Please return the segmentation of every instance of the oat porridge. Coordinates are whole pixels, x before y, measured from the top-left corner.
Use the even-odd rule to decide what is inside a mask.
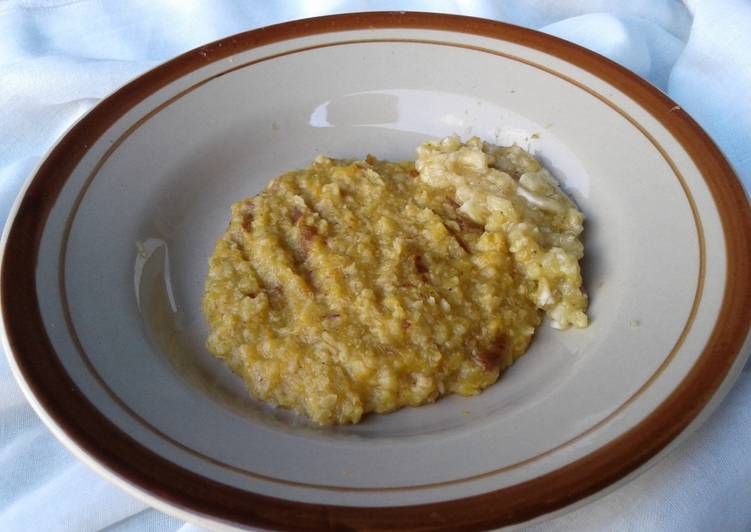
[[[211,262],[202,306],[210,327],[207,347],[243,379],[254,398],[294,410],[323,425],[356,423],[368,412],[383,413],[431,402],[446,394],[474,395],[495,382],[503,371],[525,352],[545,313],[556,328],[586,327],[586,301],[579,267],[583,215],[542,166],[520,147],[495,147],[474,138],[463,144],[456,136],[419,146],[416,162],[391,163],[370,157],[358,162],[318,157],[310,167],[276,177],[262,193],[233,205],[229,227],[216,244]]]

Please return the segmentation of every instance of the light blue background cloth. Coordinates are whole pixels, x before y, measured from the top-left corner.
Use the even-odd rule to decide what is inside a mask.
[[[114,89],[148,69],[188,49],[237,32],[292,19],[347,11],[388,10],[440,11],[484,17],[538,29],[568,39],[610,57],[665,91],[709,132],[736,169],[748,190],[751,185],[751,0],[546,0],[494,2],[477,0],[433,1],[334,1],[130,0],[0,0],[0,221],[4,219],[24,179],[64,129]],[[748,365],[731,393],[707,423],[649,471],[606,496],[565,515],[530,528],[537,531],[582,530],[751,531],[751,375]],[[159,513],[107,483],[75,459],[48,432],[24,400],[4,358],[0,360],[0,531],[196,530],[191,526]]]

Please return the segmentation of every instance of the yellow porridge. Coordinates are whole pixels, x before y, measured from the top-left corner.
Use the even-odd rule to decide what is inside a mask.
[[[475,394],[497,381],[499,374],[525,352],[544,312],[556,328],[586,327],[586,298],[582,291],[579,265],[583,216],[539,163],[519,147],[495,147],[474,138],[463,145],[456,136],[420,146],[416,162],[389,163],[369,157],[363,161],[343,161],[320,157],[308,168],[279,176],[259,195],[234,204],[229,228],[218,241],[210,262],[203,307],[211,330],[207,348],[243,378],[254,397],[304,414],[321,425],[356,423],[368,412],[382,413],[432,402],[445,393]]]

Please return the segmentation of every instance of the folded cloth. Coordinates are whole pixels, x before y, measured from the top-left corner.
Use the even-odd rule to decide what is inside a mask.
[[[746,91],[751,84],[751,4],[746,0],[587,0],[533,0],[525,2],[422,0],[283,2],[208,0],[181,2],[162,0],[0,0],[0,220],[4,220],[24,179],[64,129],[114,89],[156,64],[191,48],[234,33],[277,22],[324,14],[378,9],[436,11],[487,17],[541,30],[572,41],[612,58],[669,94],[705,128],[724,151],[748,189],[751,185],[751,102]],[[751,527],[751,374],[747,367],[726,400],[708,422],[650,470],[606,496],[561,516],[527,528],[531,530],[701,530],[748,531]],[[47,431],[24,400],[4,358],[0,361],[0,530],[193,530],[197,529],[152,509],[107,483],[73,458]]]

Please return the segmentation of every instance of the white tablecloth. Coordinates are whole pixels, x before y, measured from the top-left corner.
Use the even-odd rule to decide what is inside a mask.
[[[329,13],[380,9],[438,11],[486,17],[538,29],[577,42],[619,62],[668,93],[708,131],[729,158],[749,190],[751,178],[751,0],[637,0],[433,1],[335,1],[129,0],[0,0],[0,220],[4,220],[23,179],[66,127],[115,88],[153,66],[191,48],[234,33],[272,23]],[[733,390],[710,421],[655,467],[609,495],[568,514],[536,526],[534,530],[702,530],[751,531],[751,374],[747,367]],[[49,434],[24,400],[4,359],[0,359],[0,530],[178,530],[195,528],[151,509],[112,486],[78,462]]]

